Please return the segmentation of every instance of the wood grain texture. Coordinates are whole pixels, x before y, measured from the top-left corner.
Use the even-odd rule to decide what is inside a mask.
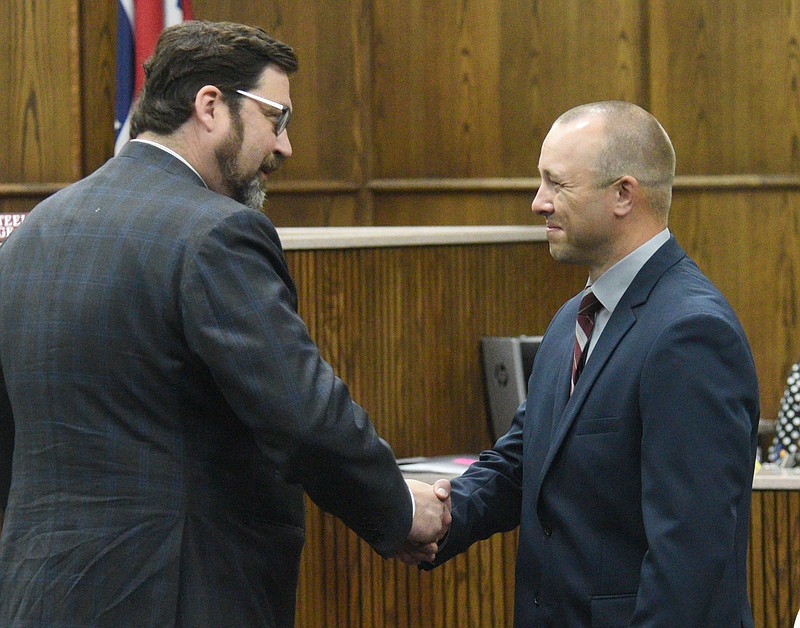
[[[116,63],[116,3],[108,2],[80,2],[80,59],[81,137],[81,175],[93,172],[114,154],[114,114]]]
[[[368,102],[363,93],[369,65],[369,53],[364,47],[368,37],[362,17],[362,4],[353,0],[342,2],[335,0],[274,0],[267,2],[220,0],[194,0],[192,4],[197,19],[236,21],[261,27],[275,37],[291,45],[299,56],[300,70],[291,78],[291,93],[294,115],[288,132],[295,154],[284,168],[274,175],[275,180],[310,178],[314,179],[359,180],[365,175],[362,155],[370,141],[364,137],[363,119],[368,115]]]
[[[756,627],[769,628],[792,625],[800,607],[800,491],[754,491],[751,520],[748,579],[750,596]]]
[[[4,105],[0,111],[0,143],[5,149],[0,163],[0,182],[75,181],[81,174],[81,119],[82,115],[78,15],[78,0],[53,0],[48,2],[0,2],[0,47],[4,52],[1,76],[5,90]]]
[[[553,263],[544,243],[525,244],[412,247],[331,251],[287,251],[287,259],[299,290],[300,310],[323,353],[349,385],[355,399],[369,411],[380,434],[392,444],[398,457],[476,451],[489,445],[477,345],[479,336],[540,333],[561,302],[580,288],[585,278],[579,268]],[[307,536],[299,588],[298,626],[508,626],[512,625],[516,532],[492,537],[434,572],[421,574],[399,563],[382,560],[341,523],[308,503]],[[787,491],[754,491],[748,567],[749,591],[758,626],[787,626],[786,619],[800,603],[800,532],[800,496]],[[706,223],[706,217],[692,223],[688,216],[736,202],[740,195],[729,191],[730,199],[678,199],[676,206],[685,230],[677,235],[688,249],[700,245],[698,238],[723,236],[693,227]],[[712,257],[695,256],[707,272],[721,273],[723,291],[746,312],[757,288],[746,280],[751,264],[734,270]],[[752,244],[745,227],[727,230],[726,239],[732,255],[748,259]],[[759,222],[780,221],[781,201],[772,210],[764,207]],[[743,318],[747,327],[755,321],[746,313]]]
[[[485,628],[511,626],[513,622],[514,567],[518,532],[496,535],[471,547],[469,551],[434,571],[421,573],[396,561],[384,561],[339,521],[320,511],[308,501],[307,541],[303,556],[297,615],[297,627],[356,626],[382,626],[387,628],[411,626],[451,628],[465,626]],[[800,493],[796,491],[754,491],[753,498],[748,565],[748,587],[756,627],[791,626],[800,602]]]
[[[24,213],[29,212],[42,199],[38,197],[17,197],[13,196],[7,197],[0,195],[0,213]]]
[[[330,251],[287,251],[287,258],[298,288],[301,314],[324,355],[348,385],[354,397],[371,415],[379,431],[392,445],[398,457],[479,451],[490,445],[479,355],[480,336],[542,334],[557,308],[586,282],[581,268],[557,264],[550,258],[546,242],[491,245],[408,247]]]
[[[330,626],[400,628],[511,627],[513,623],[513,580],[503,576],[513,570],[518,533],[514,532],[497,535],[473,546],[469,551],[431,572],[421,572],[398,561],[382,559],[338,520],[322,512],[309,501],[308,508],[306,545],[303,553],[296,624],[298,628],[326,628]]]
[[[652,110],[671,135],[678,154],[678,172],[685,174],[763,173],[797,173],[800,169],[800,4],[795,0],[749,0],[738,2],[719,2],[715,0],[695,0],[677,3],[669,0],[650,0],[648,29],[650,36],[651,100]]]
[[[426,225],[433,226],[441,224],[441,215],[450,216],[450,224],[465,225],[541,225],[544,221],[532,213],[531,206],[535,191],[494,191],[490,189],[485,191],[475,190],[467,192],[453,191],[445,193],[438,192],[402,193],[383,193],[375,196],[373,208],[373,223],[377,225],[396,226]]]
[[[640,42],[641,26],[639,3],[610,1],[525,2],[498,0],[481,2],[413,0],[405,3],[376,2],[373,21],[374,95],[374,171],[376,177],[462,177],[529,176],[535,173],[540,143],[553,120],[568,107],[589,100],[624,98],[639,101],[644,97]]]
[[[372,224],[372,219],[362,214],[358,190],[343,193],[320,192],[316,193],[268,192],[264,211],[277,227],[295,227],[316,226],[325,227],[348,226],[368,226]]]

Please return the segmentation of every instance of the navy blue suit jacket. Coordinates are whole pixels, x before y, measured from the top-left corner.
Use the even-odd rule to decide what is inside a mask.
[[[493,533],[520,527],[516,572],[515,624],[519,626],[751,626],[753,622],[747,595],[746,567],[751,489],[759,411],[759,393],[753,360],[744,332],[724,298],[671,238],[642,268],[612,314],[570,398],[571,355],[579,295],[564,305],[551,322],[535,359],[526,402],[521,406],[508,433],[453,485],[453,524],[437,564]]]
[[[411,498],[393,456],[315,346],[296,310],[296,293],[274,227],[264,215],[208,190],[186,165],[155,146],[133,142],[95,173],[39,204],[0,249],[0,508],[8,501],[0,545],[0,625],[291,626],[305,522],[303,488],[319,506],[339,517],[384,556],[395,552],[411,528]]]

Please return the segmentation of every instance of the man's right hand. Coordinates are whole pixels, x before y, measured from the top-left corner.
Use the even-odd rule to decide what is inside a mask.
[[[415,502],[415,515],[407,541],[398,553],[397,557],[404,563],[415,565],[423,561],[432,562],[438,549],[438,541],[445,536],[451,522],[450,481],[441,478],[431,485],[415,480],[406,480]]]

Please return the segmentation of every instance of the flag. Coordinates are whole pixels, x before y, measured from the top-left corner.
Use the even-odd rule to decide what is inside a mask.
[[[180,22],[193,19],[190,0],[117,0],[117,68],[115,102],[115,155],[128,140],[130,125],[129,119],[132,106],[144,82],[143,62],[153,53],[157,39],[164,27],[171,26]]]

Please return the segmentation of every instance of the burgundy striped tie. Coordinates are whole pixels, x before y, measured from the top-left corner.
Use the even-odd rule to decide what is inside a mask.
[[[595,317],[602,305],[590,289],[583,297],[580,304],[576,324],[576,328],[573,357],[573,364],[571,386],[571,391],[573,390],[583,369],[586,360],[585,351],[589,344],[594,326]]]

